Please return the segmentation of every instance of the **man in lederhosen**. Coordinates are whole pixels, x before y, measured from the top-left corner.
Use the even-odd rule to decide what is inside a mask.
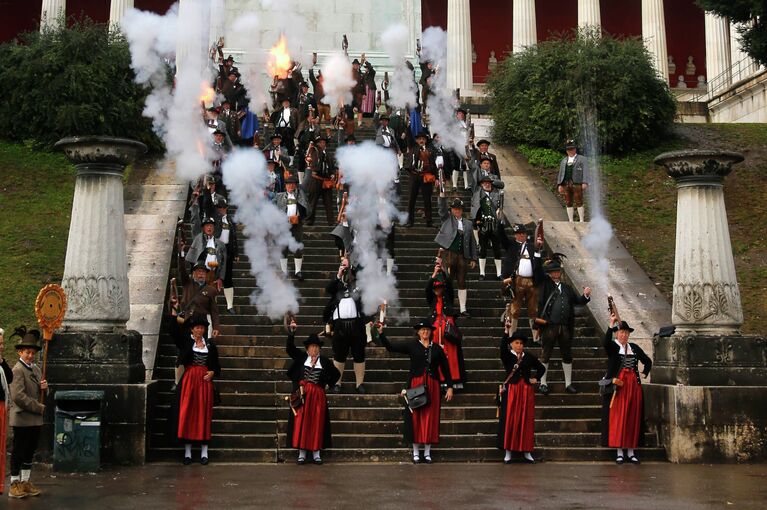
[[[473,193],[472,198],[470,218],[474,221],[478,230],[479,248],[479,265],[480,277],[485,280],[492,279],[485,274],[487,259],[488,244],[492,244],[493,254],[496,271],[496,279],[500,280],[502,267],[501,254],[501,244],[498,234],[497,227],[503,215],[500,190],[504,188],[504,183],[500,180],[494,180],[489,174],[479,179],[480,187]]]
[[[349,262],[348,258],[343,258],[337,273],[325,288],[330,299],[323,313],[323,318],[326,323],[332,324],[332,346],[334,357],[334,364],[343,377],[345,363],[350,351],[353,356],[356,388],[357,393],[365,393],[364,383],[365,367],[365,349],[367,341],[361,298],[361,291],[356,285],[356,280]],[[333,389],[336,394],[341,391],[341,377]]]
[[[509,314],[511,318],[511,325],[510,332],[514,333],[517,329],[519,316],[522,306],[526,304],[534,341],[539,342],[540,331],[534,327],[534,321],[537,315],[538,303],[538,287],[545,277],[542,267],[542,256],[541,251],[543,244],[543,238],[535,239],[534,243],[528,240],[528,233],[525,224],[515,224],[513,228],[514,239],[505,243],[506,252],[503,261],[502,275],[504,288],[511,289],[511,301]],[[499,225],[499,233],[504,241],[506,236]]]
[[[299,120],[298,109],[291,107],[291,101],[289,97],[282,98],[282,108],[274,111],[271,116],[270,121],[274,125],[275,133],[282,135],[282,141],[287,149],[289,155],[293,156],[295,152],[295,144],[294,140],[298,127]]]
[[[284,138],[278,133],[274,133],[270,139],[270,143],[264,149],[264,154],[268,162],[272,160],[275,164],[275,172],[282,173],[284,179],[285,172],[290,172],[294,159],[286,147],[282,143]]]
[[[298,180],[292,176],[286,180],[285,186],[287,191],[276,194],[274,202],[278,209],[286,214],[291,226],[291,234],[297,243],[302,243],[303,239],[303,224],[307,216],[308,206],[308,202],[304,191],[297,186]],[[302,263],[303,249],[299,249],[294,254],[294,259],[295,269],[294,276],[299,281],[303,280],[302,267]],[[287,247],[281,256],[280,263],[282,272],[286,275],[288,274],[288,268]]]
[[[307,225],[314,225],[317,206],[320,198],[322,198],[328,225],[334,224],[332,203],[335,185],[336,169],[332,156],[327,153],[327,139],[320,136],[315,139],[314,144],[307,154],[307,178],[304,186],[308,194],[309,212],[307,219]]]
[[[416,200],[420,190],[423,198],[427,228],[433,226],[431,199],[437,176],[436,153],[427,145],[429,137],[424,132],[420,132],[416,138],[417,145],[410,150],[405,158],[404,166],[410,174],[410,192],[408,202],[408,222],[406,226],[410,227],[414,226]]]
[[[463,211],[463,202],[459,199],[455,198],[448,209],[446,196],[442,192],[438,200],[440,218],[442,222],[440,230],[435,239],[438,245],[445,250],[443,265],[447,269],[450,276],[456,283],[459,299],[460,313],[462,317],[470,317],[467,308],[467,293],[466,280],[467,266],[472,269],[476,267],[477,251],[477,245],[472,233],[472,222],[468,219],[462,217]]]
[[[575,305],[586,305],[590,300],[591,288],[585,287],[582,295],[578,295],[570,285],[561,281],[562,266],[560,260],[554,259],[544,264],[544,269],[549,277],[545,279],[539,291],[538,304],[538,316],[536,322],[542,328],[541,337],[543,346],[540,359],[548,371],[548,363],[555,344],[559,344],[565,381],[565,391],[573,394],[578,392],[572,384],[572,340],[574,335]],[[546,395],[550,392],[546,382],[546,374],[541,380],[540,392]]]
[[[226,256],[227,250],[226,245],[215,237],[215,230],[216,220],[211,217],[202,220],[202,232],[195,237],[190,248],[186,256],[186,262],[193,266],[198,262],[202,262],[213,274],[208,275],[209,283],[214,283],[219,292],[223,286],[223,279],[226,269],[228,261]]]
[[[234,289],[232,277],[234,262],[239,261],[237,229],[237,225],[232,217],[228,212],[228,204],[225,198],[220,198],[215,205],[216,211],[215,237],[226,246],[226,257],[227,263],[222,279],[223,285],[223,292],[226,302],[228,314],[235,314],[234,303]]]
[[[565,142],[567,156],[561,160],[557,181],[557,190],[563,197],[565,201],[568,218],[569,222],[574,222],[574,208],[577,208],[580,222],[585,222],[585,210],[583,202],[583,194],[588,186],[587,180],[588,164],[585,157],[577,154],[577,148],[574,140],[570,139]]]

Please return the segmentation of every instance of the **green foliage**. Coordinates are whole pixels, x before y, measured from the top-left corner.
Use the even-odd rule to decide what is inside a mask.
[[[50,28],[43,33],[33,32],[22,35],[20,42],[14,41],[0,45],[0,95],[4,100],[0,105],[0,116],[5,120],[0,127],[0,137],[12,140],[33,140],[47,148],[63,137],[77,135],[102,135],[132,138],[143,142],[153,149],[161,149],[161,143],[152,130],[151,121],[142,115],[147,89],[135,83],[128,44],[122,34],[86,19],[66,26],[62,19],[61,28]]]
[[[739,38],[746,52],[754,59],[763,65],[767,65],[767,3],[763,0],[697,0],[697,4],[706,11],[711,11],[728,18],[731,22],[746,24],[739,32]]]
[[[505,59],[491,75],[487,85],[494,118],[494,137],[501,143],[522,143],[535,146],[546,146],[559,149],[567,137],[583,140],[595,129],[603,152],[619,153],[638,148],[652,147],[662,141],[673,121],[676,105],[667,85],[656,75],[648,53],[639,39],[620,40],[589,30],[583,30],[573,36],[563,36],[539,44]]]
[[[563,155],[558,151],[549,148],[533,147],[523,144],[516,147],[517,151],[525,157],[531,165],[546,168],[558,168]]]

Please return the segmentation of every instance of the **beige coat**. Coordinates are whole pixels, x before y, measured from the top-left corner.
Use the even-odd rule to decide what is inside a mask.
[[[10,418],[9,423],[11,427],[43,426],[44,406],[39,403],[40,390],[40,383],[42,376],[40,369],[36,365],[31,368],[27,367],[23,362],[18,361],[13,369],[13,380],[10,386],[11,402]]]

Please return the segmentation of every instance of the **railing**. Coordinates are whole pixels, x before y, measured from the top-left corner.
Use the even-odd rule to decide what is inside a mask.
[[[737,83],[753,76],[759,69],[759,68],[752,58],[747,56],[734,64],[718,75],[707,82],[707,87],[705,92],[697,92],[691,95],[689,101],[696,102],[705,102],[709,100],[719,93]]]

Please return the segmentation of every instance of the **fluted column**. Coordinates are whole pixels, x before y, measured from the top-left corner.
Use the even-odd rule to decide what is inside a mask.
[[[179,37],[176,49],[176,74],[178,75],[186,65],[190,72],[197,74],[203,73],[206,63],[210,33],[210,0],[179,0],[178,15],[178,22],[179,30],[183,30],[187,33],[196,34],[196,37]]]
[[[471,13],[469,0],[448,0],[447,37],[447,87],[452,90],[458,88],[462,91],[473,89],[471,34]]]
[[[705,19],[706,56],[707,82],[709,85],[709,92],[712,92],[712,87],[717,89],[728,86],[731,82],[730,70],[731,66],[729,24],[726,18],[722,17],[710,12],[705,12]]]
[[[600,0],[578,0],[578,27],[595,26],[601,27],[601,21]]]
[[[512,33],[513,53],[521,52],[526,47],[537,44],[536,12],[535,7],[535,0],[513,0],[513,14]]]
[[[134,7],[134,0],[111,0],[110,7],[110,17],[109,19],[110,25],[115,24],[121,23],[123,17],[128,10]]]
[[[62,286],[67,293],[69,303],[63,327],[73,330],[111,332],[123,330],[130,315],[130,306],[125,239],[123,190],[123,172],[126,165],[137,155],[146,151],[146,146],[136,141],[117,138],[93,136],[66,138],[56,144],[76,166],[77,172]]]
[[[645,45],[652,57],[654,66],[659,76],[668,83],[667,49],[664,8],[663,0],[642,0],[642,34]]]
[[[58,25],[59,17],[66,14],[66,0],[43,0],[41,10],[41,23],[40,27],[41,31],[48,26],[53,28]]]
[[[757,70],[756,62],[749,56],[743,48],[739,39],[740,37],[738,32],[739,24],[730,23],[729,29],[730,37],[731,61],[733,71],[732,80],[735,82],[747,78]]]
[[[655,162],[666,167],[667,173],[676,180],[678,193],[674,281],[672,309],[672,321],[679,335],[691,334],[712,335],[737,333],[743,322],[743,317],[723,194],[723,178],[730,173],[733,165],[743,160],[742,154],[722,151],[697,150],[666,153],[657,157]]]

